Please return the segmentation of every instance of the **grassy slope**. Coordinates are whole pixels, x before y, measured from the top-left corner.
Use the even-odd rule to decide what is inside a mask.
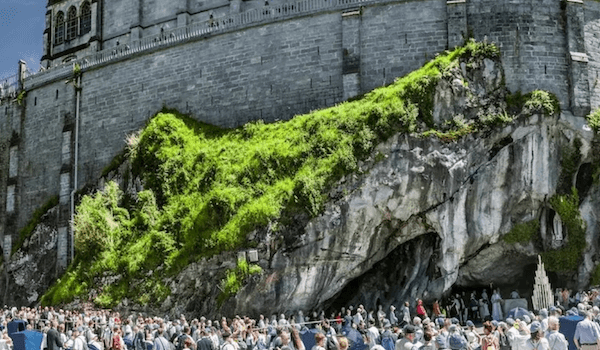
[[[289,121],[267,124],[254,122],[237,129],[227,130],[201,124],[174,111],[163,111],[150,120],[139,136],[131,137],[129,153],[133,175],[141,177],[146,189],[134,197],[124,195],[116,185],[109,183],[104,191],[84,197],[77,209],[76,224],[76,259],[67,272],[43,297],[42,304],[54,304],[70,301],[75,297],[91,295],[98,305],[109,307],[128,297],[142,304],[161,302],[170,292],[160,277],[176,274],[189,263],[202,257],[247,245],[246,235],[254,229],[276,221],[285,209],[303,210],[312,215],[318,214],[323,206],[328,186],[345,174],[355,171],[359,160],[366,158],[377,144],[397,132],[423,131],[431,122],[434,89],[443,72],[458,62],[498,56],[499,50],[493,45],[469,42],[466,46],[438,56],[423,67],[388,86],[377,89],[358,99],[296,117]]]

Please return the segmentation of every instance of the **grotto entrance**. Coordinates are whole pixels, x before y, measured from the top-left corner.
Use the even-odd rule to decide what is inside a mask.
[[[348,283],[341,291],[324,305],[327,316],[340,311],[343,307],[363,305],[368,311],[373,310],[377,312],[379,304],[388,314],[390,305],[394,305],[398,310],[406,300],[412,305],[417,298],[421,298],[428,293],[427,289],[431,287],[430,281],[438,278],[440,274],[435,264],[439,256],[439,247],[440,237],[435,233],[428,233],[401,244],[364,274]]]

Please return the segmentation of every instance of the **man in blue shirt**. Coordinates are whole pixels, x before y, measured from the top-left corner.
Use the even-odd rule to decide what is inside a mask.
[[[585,312],[585,316],[584,320],[580,321],[577,325],[574,337],[574,343],[578,350],[597,350],[598,339],[600,338],[600,331],[597,324],[591,321],[589,313]]]

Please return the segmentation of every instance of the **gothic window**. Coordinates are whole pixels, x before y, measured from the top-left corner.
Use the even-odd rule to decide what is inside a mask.
[[[68,9],[67,27],[66,40],[68,41],[74,39],[77,35],[78,23],[77,12],[76,8],[72,6]]]
[[[55,30],[55,45],[63,44],[64,38],[65,24],[63,12],[58,12],[57,17],[56,15]]]
[[[87,34],[91,29],[91,9],[89,1],[85,1],[81,7],[80,34],[81,35]]]

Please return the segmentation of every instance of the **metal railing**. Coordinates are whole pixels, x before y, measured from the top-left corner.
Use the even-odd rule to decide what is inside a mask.
[[[192,23],[184,27],[166,30],[155,36],[151,36],[112,48],[103,50],[77,60],[65,63],[31,75],[29,79],[51,80],[57,77],[69,74],[72,70],[73,65],[77,64],[84,69],[161,46],[179,42],[196,37],[200,37],[228,30],[238,29],[262,22],[268,21],[330,9],[341,9],[355,7],[359,4],[377,2],[381,0],[299,0],[294,2],[250,10],[242,13],[211,19],[201,22]]]

